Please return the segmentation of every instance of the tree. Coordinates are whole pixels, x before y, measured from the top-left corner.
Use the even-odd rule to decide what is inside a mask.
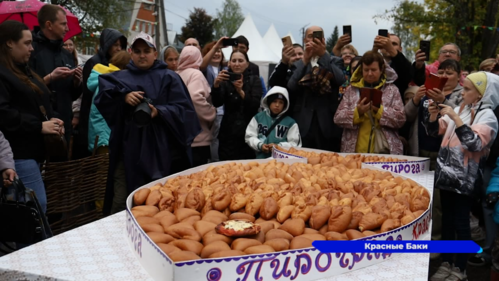
[[[498,24],[498,10],[499,0],[473,0],[467,1],[445,0],[424,0],[423,4],[413,1],[403,0],[383,15],[378,15],[374,18],[393,20],[394,24],[393,30],[401,36],[405,51],[410,50],[414,51],[418,49],[418,40],[423,39],[431,39],[431,59],[435,60],[438,56],[439,49],[445,42],[455,42],[461,49],[461,64],[477,66],[484,59],[495,56],[499,43],[499,31],[495,28]]]
[[[219,38],[223,36],[232,36],[237,30],[243,21],[244,17],[242,13],[241,8],[237,0],[225,0],[222,6],[222,10],[217,9],[216,15],[215,30],[215,38]]]
[[[191,11],[189,18],[186,22],[186,25],[181,28],[182,32],[181,41],[184,41],[189,38],[196,38],[199,42],[201,46],[212,41],[213,39],[213,34],[214,22],[211,16],[207,14],[206,10],[202,8],[194,8],[194,11]]]
[[[338,40],[339,36],[338,26],[335,26],[335,27],[333,32],[327,40],[326,43],[326,50],[330,51],[331,52]]]

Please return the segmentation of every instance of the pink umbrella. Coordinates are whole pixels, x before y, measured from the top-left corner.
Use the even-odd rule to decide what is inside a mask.
[[[39,25],[38,23],[37,14],[40,8],[47,3],[36,0],[27,0],[25,1],[4,1],[0,3],[0,23],[1,23],[7,20],[13,20],[22,22],[28,26],[32,31],[34,27]],[[64,41],[82,32],[81,28],[78,21],[78,18],[66,9],[63,7],[67,15],[68,26],[69,30],[65,36]]]

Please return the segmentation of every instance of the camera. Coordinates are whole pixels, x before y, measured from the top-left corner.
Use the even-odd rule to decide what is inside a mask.
[[[150,107],[149,108],[149,104],[152,104],[152,100],[146,97],[144,97],[141,101],[136,107],[134,111],[133,116],[134,121],[138,127],[143,127],[148,125],[151,121],[151,115],[152,111]]]

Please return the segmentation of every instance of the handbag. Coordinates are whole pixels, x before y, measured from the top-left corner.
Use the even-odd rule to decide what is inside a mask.
[[[48,159],[67,159],[68,155],[68,147],[67,142],[64,136],[62,136],[55,134],[43,134],[44,138],[46,157]],[[46,111],[43,105],[41,105],[40,110],[43,115],[48,122],[49,120],[46,114]]]
[[[26,188],[20,179],[16,178],[10,186],[1,188],[0,197],[0,241],[5,242],[12,242],[28,244],[32,244],[53,236],[50,227],[33,190]]]
[[[372,126],[372,128],[374,136],[374,145],[373,152],[377,154],[390,154],[390,147],[388,143],[387,139],[383,132],[381,128],[375,127],[375,123],[370,110],[368,113]],[[368,151],[369,153],[371,146],[372,142],[372,138],[370,138],[369,142]]]

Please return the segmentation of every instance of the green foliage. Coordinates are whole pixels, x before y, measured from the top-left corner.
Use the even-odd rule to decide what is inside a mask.
[[[333,52],[332,51],[333,47],[334,47],[338,40],[339,36],[338,26],[335,26],[333,32],[327,40],[326,43],[326,50]]]
[[[419,40],[431,40],[431,52],[430,57],[432,61],[437,59],[439,50],[445,43],[450,42],[456,43],[461,49],[462,53],[461,62],[462,66],[472,65],[476,67],[484,59],[492,56],[497,47],[499,40],[487,40],[488,36],[499,39],[499,34],[494,29],[493,33],[480,27],[485,26],[497,25],[496,21],[498,0],[474,0],[466,1],[444,0],[425,0],[421,3],[414,1],[404,0],[398,2],[393,8],[380,15],[374,16],[375,20],[380,19],[390,20],[394,23],[392,31],[400,36],[404,52],[409,60],[413,60],[415,51],[419,48]],[[490,7],[496,7],[495,11]],[[475,30],[474,26],[479,26]]]
[[[184,41],[189,38],[196,38],[199,42],[202,47],[207,43],[213,41],[214,22],[211,16],[207,14],[205,9],[201,8],[194,8],[194,11],[191,12],[189,16],[189,20],[187,20],[186,25],[181,28],[182,32],[181,41]]]
[[[215,38],[219,38],[223,36],[232,36],[237,30],[241,24],[244,20],[241,8],[237,0],[225,0],[222,6],[222,10],[217,9],[215,23],[214,27],[215,31]]]

